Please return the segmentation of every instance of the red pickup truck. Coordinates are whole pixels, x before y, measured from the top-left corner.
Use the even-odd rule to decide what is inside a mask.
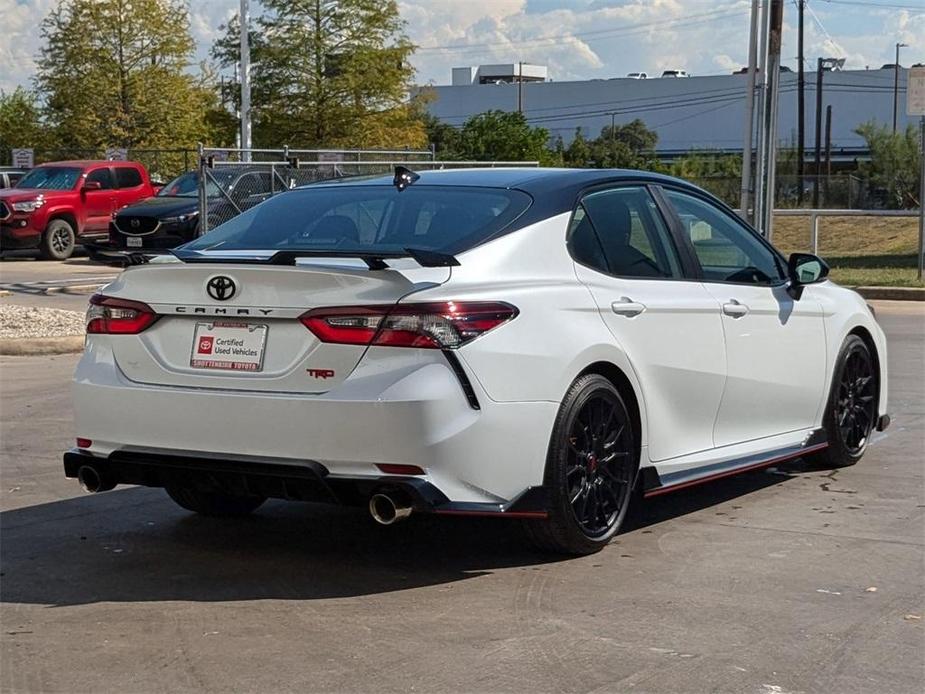
[[[112,161],[62,161],[39,166],[29,171],[13,188],[0,190],[0,250],[27,249],[38,248],[43,258],[62,260],[71,255],[77,242],[108,238],[109,226],[113,214],[120,208],[152,196],[156,192],[144,167],[136,162]]]

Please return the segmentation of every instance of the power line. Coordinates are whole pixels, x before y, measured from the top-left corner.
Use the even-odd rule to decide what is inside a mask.
[[[891,3],[880,4],[869,0],[822,0],[825,2],[832,4],[847,5],[864,7],[867,9],[875,9],[879,8],[888,9],[906,9],[921,12],[925,12],[925,8],[921,5],[916,6],[910,5]]]
[[[526,46],[532,44],[544,45],[550,42],[559,42],[565,39],[582,38],[592,41],[622,35],[631,35],[655,26],[662,27],[682,27],[745,14],[742,10],[731,11],[737,4],[732,4],[724,7],[697,14],[692,14],[672,19],[665,19],[606,29],[562,34],[531,39],[509,40],[504,45]],[[498,48],[498,41],[493,42],[443,45],[419,46],[415,52],[473,52],[488,48]]]

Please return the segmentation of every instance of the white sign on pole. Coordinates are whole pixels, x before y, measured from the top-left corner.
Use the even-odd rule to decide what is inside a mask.
[[[33,168],[34,164],[34,150],[31,148],[21,148],[19,149],[12,149],[12,162],[14,167],[25,169]]]
[[[912,116],[925,116],[925,67],[914,67],[909,70],[907,82],[907,87],[906,114]]]
[[[113,161],[126,161],[128,157],[128,150],[124,148],[118,148],[112,147],[105,150],[105,159]]]

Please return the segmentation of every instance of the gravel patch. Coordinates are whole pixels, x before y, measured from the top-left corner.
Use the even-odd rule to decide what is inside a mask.
[[[23,306],[11,304],[0,304],[0,338],[43,338],[82,335],[85,330],[85,315],[81,312],[51,308]]]

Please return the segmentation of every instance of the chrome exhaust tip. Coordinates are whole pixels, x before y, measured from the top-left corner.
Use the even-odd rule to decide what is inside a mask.
[[[369,502],[369,508],[370,514],[375,521],[382,525],[390,525],[405,519],[411,515],[412,509],[411,505],[406,501],[401,499],[397,499],[392,495],[388,493],[376,493],[371,496]]]
[[[117,485],[102,471],[91,465],[82,465],[78,470],[77,478],[79,483],[84,490],[89,493],[97,493],[111,490]]]

